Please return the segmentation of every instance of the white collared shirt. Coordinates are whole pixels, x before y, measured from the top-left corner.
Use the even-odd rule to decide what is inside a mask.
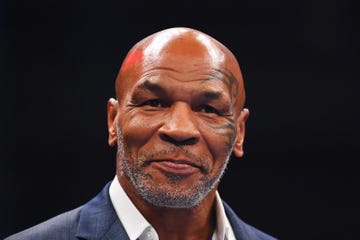
[[[131,201],[121,186],[116,175],[111,184],[109,189],[109,193],[111,200],[116,212],[128,235],[131,240],[159,240],[158,235],[155,230],[139,211]],[[216,192],[216,220],[217,218],[216,228],[212,237],[212,240],[236,240],[231,226],[226,216],[224,208],[220,197],[218,192]]]

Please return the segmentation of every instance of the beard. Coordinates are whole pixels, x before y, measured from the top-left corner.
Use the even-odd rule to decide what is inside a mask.
[[[135,156],[131,151],[127,151],[126,148],[127,144],[123,137],[120,127],[117,125],[117,157],[118,161],[117,165],[120,170],[130,181],[140,196],[149,203],[157,207],[178,208],[189,209],[198,206],[200,203],[219,182],[224,173],[229,161],[231,150],[227,154],[224,163],[214,176],[211,177],[209,173],[209,163],[211,159],[207,157],[198,157],[185,148],[173,145],[169,145],[166,149],[158,150],[153,149],[149,152],[145,153],[140,156]],[[194,181],[190,187],[183,189],[182,184],[182,180],[185,176],[167,173],[165,175],[169,181],[165,184],[156,182],[151,175],[145,173],[145,169],[148,165],[148,161],[162,155],[170,154],[179,152],[180,151],[188,157],[196,161],[202,168],[202,176],[199,181]]]

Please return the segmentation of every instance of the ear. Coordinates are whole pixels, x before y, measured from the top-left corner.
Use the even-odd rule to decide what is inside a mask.
[[[111,147],[116,145],[117,141],[117,130],[116,125],[117,123],[116,118],[117,120],[118,105],[118,101],[113,98],[111,98],[108,100],[107,107],[107,118],[108,132],[109,134],[108,139],[108,143]]]
[[[245,124],[247,119],[249,115],[249,110],[245,108],[243,108],[239,116],[236,123],[238,126],[237,133],[237,137],[234,146],[233,150],[233,154],[237,157],[241,157],[244,155],[243,146],[245,135]]]

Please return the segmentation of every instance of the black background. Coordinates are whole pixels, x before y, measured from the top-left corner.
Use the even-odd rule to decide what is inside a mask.
[[[207,1],[203,3],[190,1],[156,3],[152,1],[61,1],[49,0],[31,1],[9,0],[0,2],[1,69],[0,74],[1,139],[0,172],[1,180],[0,234],[1,238],[91,200],[115,174],[115,149],[107,147],[106,104],[108,98],[114,96],[114,81],[123,58],[132,45],[147,35],[168,27],[181,26],[193,27],[210,34],[230,48],[237,57],[243,70],[247,95],[247,106],[251,112],[247,126],[244,158],[232,160],[220,186],[219,190],[223,197],[236,211],[243,220],[281,239],[355,239],[359,228],[359,176],[356,163],[359,159],[359,83],[359,2],[349,0],[279,1]]]

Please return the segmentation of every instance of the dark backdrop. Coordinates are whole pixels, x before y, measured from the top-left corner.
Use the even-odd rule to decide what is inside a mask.
[[[1,179],[0,238],[23,229],[64,211],[77,207],[92,198],[114,176],[115,151],[107,146],[106,105],[108,98],[114,96],[114,81],[122,60],[130,47],[145,36],[168,27],[179,26],[193,27],[212,35],[230,48],[238,58],[242,67],[247,91],[247,106],[251,112],[248,122],[244,158],[232,160],[219,190],[225,200],[233,206],[243,220],[281,239],[355,239],[359,212],[359,176],[356,163],[359,159],[359,112],[358,99],[359,32],[358,1],[345,0],[283,1],[207,1],[203,4],[193,1],[155,3],[151,1],[60,1],[42,0],[38,1],[4,0],[0,3],[1,69],[0,74],[1,139],[0,172]]]

